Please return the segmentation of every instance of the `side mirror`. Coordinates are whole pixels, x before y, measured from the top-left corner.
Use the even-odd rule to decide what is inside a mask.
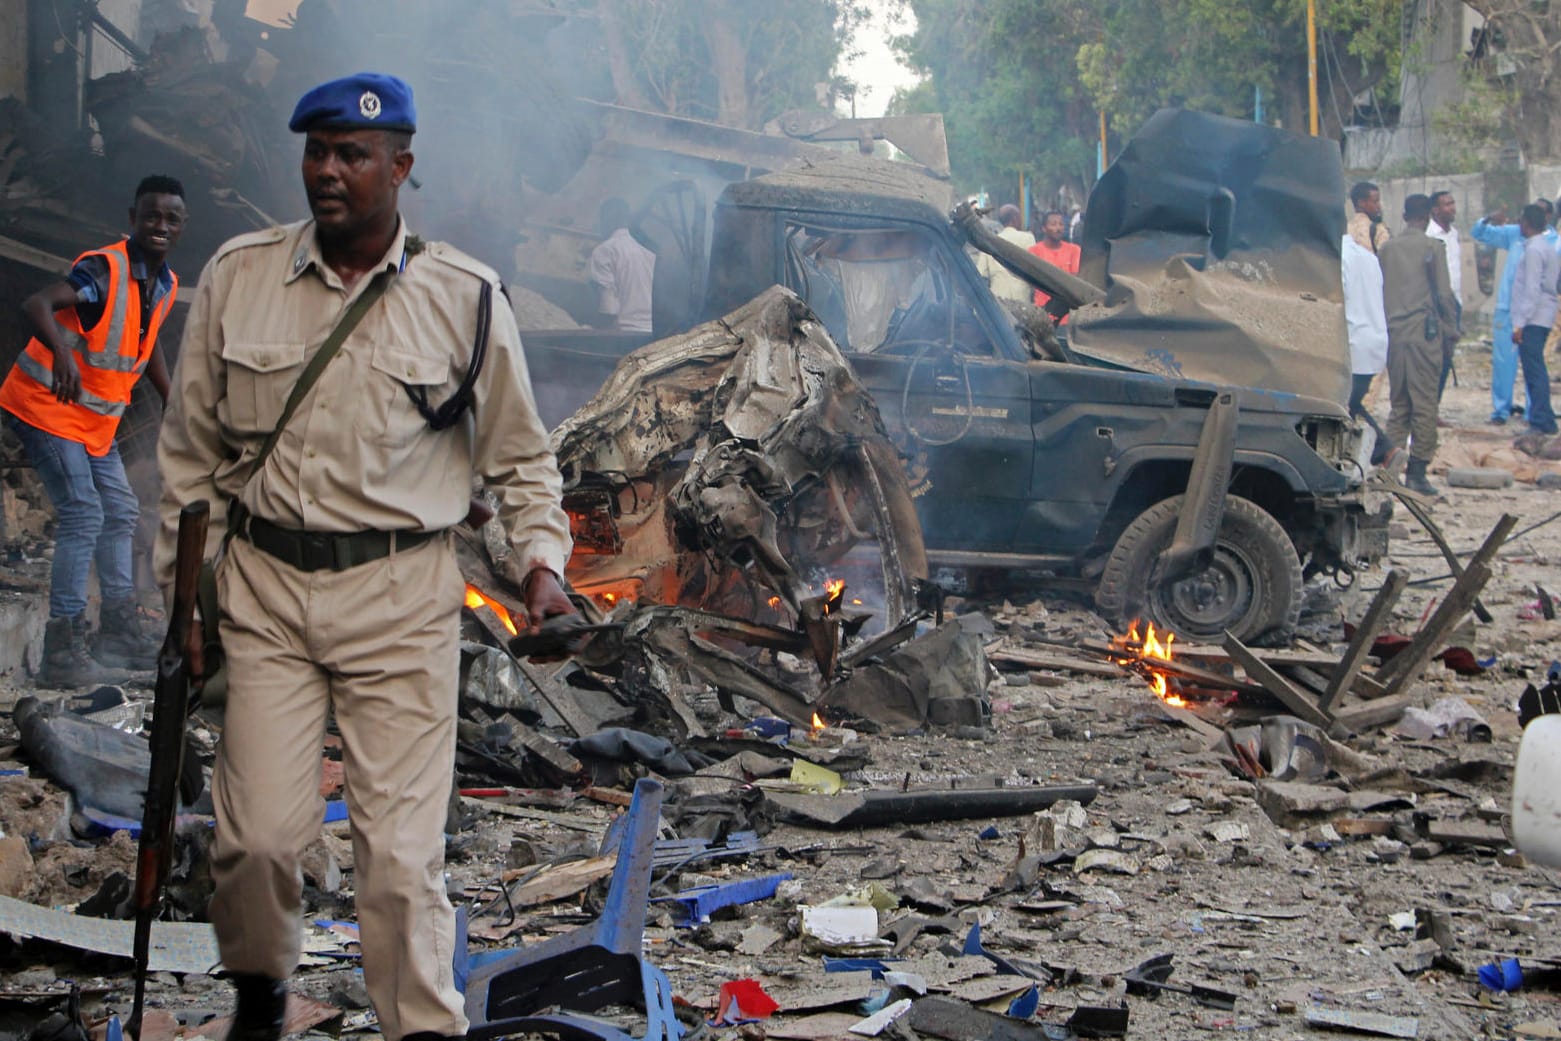
[[[1512,833],[1518,849],[1530,860],[1545,867],[1561,867],[1561,714],[1546,714],[1535,719],[1524,729],[1514,771],[1512,806]]]

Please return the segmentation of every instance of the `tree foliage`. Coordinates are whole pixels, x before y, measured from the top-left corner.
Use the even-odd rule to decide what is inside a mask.
[[[755,129],[789,109],[817,106],[816,86],[830,82],[833,69],[863,17],[863,8],[850,0],[599,0],[598,6],[615,94],[626,105]]]
[[[1023,171],[1049,186],[1066,183],[1081,190],[1092,176],[1100,112],[1108,116],[1112,149],[1157,109],[1171,104],[1251,119],[1260,91],[1267,120],[1304,130],[1307,116],[1306,0],[993,0],[975,5],[955,0],[905,0],[917,17],[917,30],[896,43],[908,62],[927,77],[926,85],[899,98],[900,111],[942,110],[948,123],[957,176],[965,187],[1006,188]],[[1404,0],[1317,0],[1320,59],[1319,94],[1325,132],[1337,133],[1361,91],[1396,81]]]
[[[1485,34],[1475,41],[1478,75],[1482,77],[1486,95],[1495,101],[1506,130],[1518,141],[1524,153],[1531,158],[1561,156],[1561,73],[1555,61],[1561,46],[1561,2],[1538,3],[1531,0],[1467,0],[1468,6],[1486,18]]]

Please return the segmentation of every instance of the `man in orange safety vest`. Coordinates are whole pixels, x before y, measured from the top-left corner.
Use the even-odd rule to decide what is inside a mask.
[[[140,181],[129,214],[129,237],[80,255],[67,278],[32,294],[22,306],[35,331],[0,387],[4,423],[17,434],[56,511],[56,541],[40,684],[53,688],[77,688],[121,678],[108,670],[153,668],[158,642],[140,629],[135,603],[131,542],[140,512],[114,439],[137,381],[145,374],[164,401],[169,393],[169,372],[157,344],[158,333],[176,298],[178,280],[165,261],[188,219],[182,184],[169,176],[151,176]],[[102,599],[97,636],[88,647],[86,613],[89,571],[95,560]]]

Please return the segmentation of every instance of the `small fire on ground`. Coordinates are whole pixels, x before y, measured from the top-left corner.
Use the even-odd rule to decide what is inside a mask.
[[[1124,656],[1116,659],[1118,665],[1135,670],[1144,676],[1154,694],[1167,704],[1174,707],[1187,707],[1187,701],[1170,690],[1168,673],[1155,665],[1157,661],[1169,662],[1173,660],[1172,645],[1175,639],[1175,633],[1165,632],[1163,642],[1152,623],[1148,623],[1143,638],[1139,636],[1139,623],[1135,619],[1126,636],[1113,638],[1113,644],[1124,652]]]

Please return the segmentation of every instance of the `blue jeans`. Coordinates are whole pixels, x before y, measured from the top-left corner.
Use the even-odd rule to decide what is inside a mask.
[[[1544,354],[1544,347],[1550,332],[1549,326],[1525,325],[1522,331],[1522,340],[1518,350],[1522,368],[1527,406],[1527,418],[1530,429],[1554,435],[1558,429],[1551,402],[1549,380]]]
[[[3,419],[21,440],[27,457],[38,474],[56,511],[55,550],[51,575],[50,618],[75,617],[86,609],[89,570],[95,558],[101,592],[105,601],[126,601],[134,597],[132,541],[139,514],[139,503],[128,482],[116,443],[103,457],[90,456],[82,444],[50,434],[6,412]]]

